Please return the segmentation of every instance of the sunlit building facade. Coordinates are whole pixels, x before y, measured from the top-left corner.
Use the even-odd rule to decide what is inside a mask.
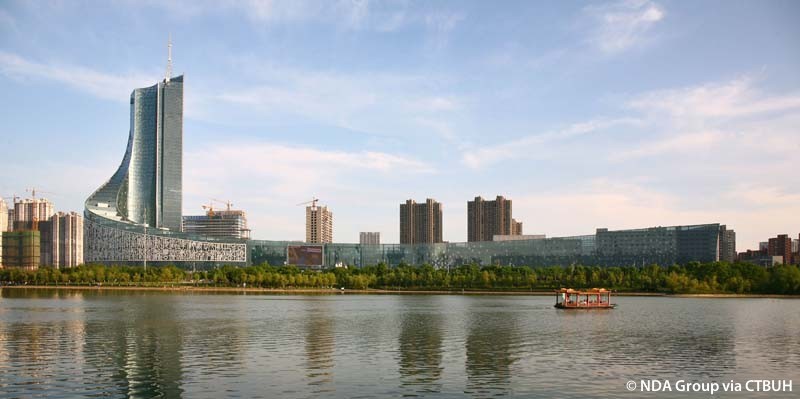
[[[329,210],[327,206],[317,206],[316,204],[306,207],[306,242],[311,243],[333,243],[333,213]]]
[[[485,241],[493,241],[494,235],[518,235],[522,234],[522,223],[515,220],[512,216],[512,200],[504,198],[503,196],[497,196],[495,200],[485,200],[479,196],[472,201],[468,201],[467,208],[468,242]]]
[[[246,245],[238,240],[214,239],[181,232],[182,216],[182,152],[183,130],[183,76],[173,77],[167,75],[164,80],[151,87],[135,89],[130,96],[130,130],[128,144],[120,166],[110,179],[91,195],[85,202],[84,223],[85,239],[84,258],[87,263],[130,264],[154,263],[199,266],[225,264],[247,264]]]
[[[69,268],[78,266],[84,263],[83,250],[84,250],[83,233],[83,218],[80,214],[73,212],[65,213],[59,212],[52,216],[50,221],[51,235],[51,260],[50,265],[56,268]]]
[[[433,199],[429,198],[423,203],[418,203],[411,199],[400,205],[400,244],[434,244],[443,242],[443,229],[442,204]]]

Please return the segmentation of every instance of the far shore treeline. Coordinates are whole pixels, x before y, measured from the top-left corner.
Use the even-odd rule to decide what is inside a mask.
[[[706,263],[692,262],[687,265],[634,267],[559,266],[543,267],[512,267],[467,265],[449,269],[436,269],[430,265],[390,267],[382,264],[360,268],[338,268],[319,271],[304,271],[292,266],[278,266],[261,265],[242,268],[226,266],[212,270],[192,272],[172,266],[152,267],[145,270],[141,267],[86,265],[74,268],[58,269],[43,267],[35,271],[15,269],[0,269],[0,281],[4,284],[59,285],[153,286],[242,287],[283,289],[302,288],[323,289],[327,288],[408,290],[539,291],[567,287],[578,288],[603,287],[623,292],[646,292],[676,294],[800,294],[800,268],[795,265],[783,265],[767,268],[748,263],[732,263],[718,262]]]

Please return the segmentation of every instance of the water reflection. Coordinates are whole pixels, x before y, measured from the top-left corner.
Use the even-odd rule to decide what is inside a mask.
[[[197,295],[142,292],[0,290],[0,398],[101,396],[122,398],[155,397],[215,398],[220,397],[385,397],[418,396],[441,398],[466,397],[637,397],[623,390],[627,379],[662,378],[702,381],[759,378],[800,380],[800,311],[796,310],[797,301],[654,298],[619,298],[620,308],[604,312],[571,312],[554,310],[550,298],[438,296],[317,296]]]
[[[442,387],[439,381],[443,372],[442,359],[442,351],[443,335],[442,328],[443,318],[438,305],[439,297],[417,297],[408,296],[400,298],[399,303],[401,307],[400,330],[398,337],[399,343],[399,370],[401,385],[404,389],[404,396],[415,396],[433,392],[440,392]]]
[[[329,301],[323,299],[305,301],[304,319],[306,363],[306,375],[309,385],[314,387],[312,393],[317,394],[335,391],[333,384],[333,356],[335,348],[334,320],[331,316],[333,312],[333,304]]]
[[[84,345],[87,361],[105,382],[114,387],[114,392],[103,392],[107,394],[118,393],[130,398],[180,397],[183,391],[181,387],[182,375],[181,353],[185,334],[182,324],[173,322],[180,317],[173,297],[160,295],[141,295],[132,306],[123,302],[112,302],[111,310],[115,313],[114,317],[108,320],[93,321],[87,324]],[[90,301],[104,299],[90,296]]]
[[[466,343],[466,372],[468,380],[465,392],[477,397],[505,396],[509,393],[512,373],[511,368],[518,356],[517,350],[519,335],[516,318],[508,312],[507,304],[503,300],[493,299],[471,309],[469,314],[468,321]]]

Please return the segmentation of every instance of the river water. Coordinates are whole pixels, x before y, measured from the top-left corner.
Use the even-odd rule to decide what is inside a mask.
[[[196,294],[160,292],[11,289],[0,289],[0,398],[101,396],[105,397],[270,398],[522,397],[526,398],[629,397],[711,397],[707,392],[689,393],[676,391],[648,392],[626,390],[627,381],[656,380],[698,382],[740,382],[757,379],[793,380],[793,393],[761,393],[765,397],[795,397],[800,390],[800,299],[730,299],[647,297],[619,297],[617,310],[570,311],[553,309],[553,297],[521,296],[403,295],[314,295]],[[757,392],[730,393],[718,392],[713,397],[754,397]]]

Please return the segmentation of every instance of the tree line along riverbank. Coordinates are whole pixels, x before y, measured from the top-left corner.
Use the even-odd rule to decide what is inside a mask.
[[[212,270],[192,272],[172,266],[144,268],[137,267],[90,265],[64,269],[43,268],[33,271],[14,269],[0,269],[0,282],[7,284],[22,284],[52,286],[59,285],[153,286],[164,284],[187,285],[202,287],[240,287],[286,289],[291,288],[320,289],[334,287],[360,290],[371,289],[450,291],[454,290],[519,291],[547,290],[565,287],[603,287],[623,292],[632,292],[678,294],[769,294],[792,295],[800,294],[800,268],[795,265],[783,265],[767,268],[747,263],[732,263],[719,262],[705,263],[693,262],[685,265],[633,267],[562,266],[540,267],[511,267],[467,265],[449,269],[437,269],[429,265],[389,267],[383,264],[361,268],[338,268],[319,271],[305,271],[293,266],[279,266],[261,265],[242,268],[226,266]]]

